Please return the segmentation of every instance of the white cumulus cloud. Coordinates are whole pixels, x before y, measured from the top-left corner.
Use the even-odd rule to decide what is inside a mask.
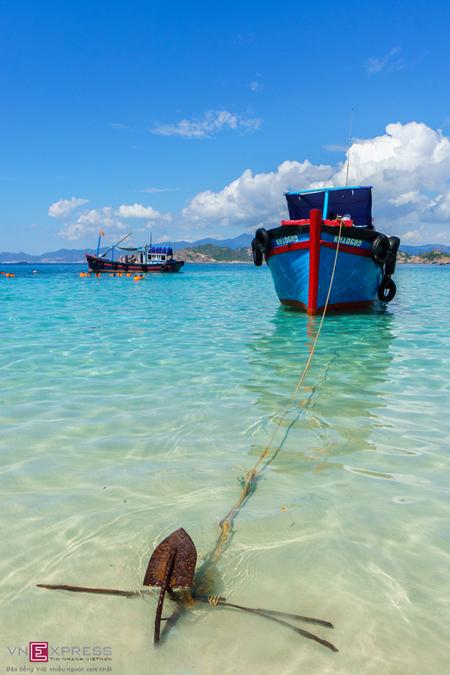
[[[205,191],[197,194],[183,210],[183,217],[191,222],[201,224],[209,222],[226,226],[234,224],[240,224],[248,226],[261,222],[268,223],[279,217],[284,206],[283,192],[301,186],[307,188],[315,182],[326,180],[332,171],[332,167],[325,165],[313,165],[307,160],[303,162],[291,161],[285,161],[273,172],[253,174],[249,168],[237,179],[233,181],[219,192]]]
[[[255,131],[260,128],[263,120],[256,118],[245,118],[225,110],[219,111],[209,111],[204,114],[203,118],[199,119],[185,119],[173,124],[163,124],[156,126],[152,129],[152,133],[164,136],[177,136],[185,138],[204,138],[213,136],[225,128],[244,131],[248,132]]]
[[[441,131],[433,129],[422,123],[412,122],[406,124],[396,123],[387,125],[385,133],[374,138],[355,141],[349,150],[350,154],[349,184],[373,185],[375,225],[393,234],[417,231],[425,242],[437,231],[448,231],[447,240],[450,240],[450,141]],[[261,224],[272,228],[280,217],[287,217],[283,191],[345,185],[346,162],[329,165],[316,165],[306,161],[285,161],[272,172],[254,174],[249,169],[218,192],[208,191],[200,192],[187,204],[182,213],[186,224],[204,229],[218,226],[251,229]]]
[[[84,204],[88,203],[88,200],[80,198],[73,197],[69,199],[62,199],[51,204],[48,210],[48,215],[55,218],[61,219],[66,217],[76,209]]]
[[[249,168],[218,191],[206,190],[195,195],[178,214],[162,213],[151,207],[138,203],[92,209],[80,208],[86,200],[62,200],[51,205],[49,213],[65,223],[60,235],[70,239],[79,239],[97,232],[99,228],[118,233],[129,227],[129,219],[143,219],[142,227],[152,230],[156,237],[164,236],[173,241],[178,238],[194,240],[204,236],[229,237],[263,226],[268,228],[276,226],[281,218],[287,218],[287,209],[283,192],[291,190],[345,185],[346,161],[340,161],[328,164],[315,164],[305,160],[286,160],[271,171],[255,173]],[[385,132],[372,138],[355,140],[349,150],[349,185],[373,185],[373,210],[376,227],[388,234],[396,234],[411,242],[436,243],[450,243],[450,139],[441,131],[417,122],[395,123],[387,125]]]
[[[110,206],[101,208],[86,210],[78,214],[76,219],[65,223],[63,228],[59,231],[59,235],[70,240],[76,240],[81,238],[86,235],[97,233],[100,228],[115,232],[120,232],[124,230],[126,226],[124,223],[115,217],[114,210]]]
[[[145,206],[139,203],[135,203],[133,204],[124,204],[119,206],[116,212],[118,216],[125,218],[137,218],[156,219],[161,217],[161,213],[150,206]]]
[[[80,210],[73,219],[71,210],[63,209],[53,216],[59,218],[64,224],[59,233],[61,237],[71,240],[76,240],[98,232],[99,229],[103,229],[109,233],[120,233],[128,227],[126,219],[146,219],[145,229],[152,228],[157,221],[166,224],[171,220],[171,213],[162,213],[152,207],[135,203],[133,204],[123,204],[116,208],[109,206],[99,208]]]

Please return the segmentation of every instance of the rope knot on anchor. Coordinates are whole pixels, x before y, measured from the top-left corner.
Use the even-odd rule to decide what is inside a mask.
[[[208,601],[209,605],[216,607],[219,603],[220,599],[220,596],[218,596],[210,595],[212,596],[208,596]]]

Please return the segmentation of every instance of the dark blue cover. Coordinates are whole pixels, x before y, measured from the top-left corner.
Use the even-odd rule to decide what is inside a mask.
[[[355,225],[372,228],[372,204],[371,187],[353,187],[347,188],[330,189],[328,192],[329,198],[326,218],[333,219],[338,215],[343,216],[346,214],[350,214]],[[314,208],[319,209],[323,212],[324,203],[326,190],[310,192],[294,192],[286,193],[286,197],[289,211],[289,218],[293,220],[308,219],[310,210]]]

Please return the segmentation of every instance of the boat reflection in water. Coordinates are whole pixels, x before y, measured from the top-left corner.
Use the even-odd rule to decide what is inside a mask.
[[[393,338],[392,328],[395,317],[386,308],[372,309],[348,315],[331,315],[326,318],[316,349],[312,364],[298,397],[281,423],[273,447],[284,446],[275,464],[281,471],[284,464],[291,471],[302,473],[306,463],[314,462],[314,469],[331,467],[338,457],[352,450],[374,449],[371,433],[380,423],[386,403],[385,396],[389,389],[388,371],[393,357],[390,348]],[[274,332],[250,344],[250,378],[247,386],[256,396],[256,402],[264,416],[253,429],[255,436],[269,437],[287,406],[306,362],[321,318],[283,311],[280,307],[273,319]]]

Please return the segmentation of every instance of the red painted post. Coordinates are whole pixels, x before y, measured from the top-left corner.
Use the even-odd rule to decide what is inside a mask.
[[[321,233],[322,215],[320,209],[312,209],[310,212],[310,255],[308,305],[307,310],[308,314],[317,314],[317,309],[319,276],[320,254],[320,245]]]

